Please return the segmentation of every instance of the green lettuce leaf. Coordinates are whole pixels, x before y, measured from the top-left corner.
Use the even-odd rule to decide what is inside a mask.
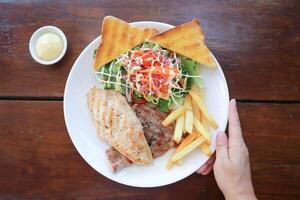
[[[159,105],[159,110],[162,112],[167,112],[169,111],[169,107],[172,103],[173,102],[169,99],[170,100],[160,99],[159,98],[158,107]]]
[[[181,58],[182,64],[182,70],[190,75],[194,76],[198,76],[199,74],[199,63],[195,61],[188,58],[183,57]],[[203,88],[203,83],[201,79],[202,78],[196,77],[192,77],[193,81],[199,88]]]

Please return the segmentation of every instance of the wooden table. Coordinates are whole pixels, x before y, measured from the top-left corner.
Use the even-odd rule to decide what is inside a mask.
[[[139,0],[113,1],[50,1],[30,3],[29,1],[20,2],[16,1],[0,3],[0,158],[0,199],[162,199],[223,199],[222,195],[215,182],[213,173],[207,176],[193,175],[177,183],[160,188],[144,189],[129,187],[112,182],[95,171],[83,160],[72,144],[65,126],[63,114],[63,91],[68,74],[76,58],[89,42],[99,35],[101,22],[105,15],[113,15],[130,22],[144,20],[160,21],[176,25],[188,21],[195,17],[199,18],[206,34],[207,44],[221,64],[228,82],[231,98],[237,98],[245,139],[250,151],[252,175],[256,193],[259,199],[300,199],[300,33],[299,1],[286,0],[262,1],[208,1],[185,0],[161,1]],[[68,39],[68,50],[62,61],[50,67],[45,67],[34,62],[29,53],[28,44],[30,36],[38,27],[51,24],[60,27],[65,33]]]

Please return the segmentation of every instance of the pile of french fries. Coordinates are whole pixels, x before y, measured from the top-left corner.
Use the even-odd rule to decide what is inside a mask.
[[[211,148],[211,134],[209,130],[209,126],[217,130],[218,125],[209,112],[205,104],[204,97],[204,92],[203,88],[196,88],[194,85],[193,87],[186,96],[183,103],[180,107],[173,111],[163,120],[162,125],[164,126],[168,126],[176,121],[176,124],[173,137],[174,141],[178,144],[178,146],[175,152],[167,162],[167,169],[173,168],[174,164],[179,165],[183,163],[186,156],[190,154],[194,149],[199,148],[209,157],[212,155]],[[183,138],[184,135],[188,135],[187,136]]]

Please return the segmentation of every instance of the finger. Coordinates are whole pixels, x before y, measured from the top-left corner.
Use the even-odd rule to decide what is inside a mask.
[[[216,143],[216,162],[225,162],[229,160],[228,151],[228,140],[226,134],[224,132],[220,132],[217,134]]]
[[[215,155],[213,155],[204,165],[200,167],[197,171],[198,174],[201,174],[213,165],[215,160]]]
[[[235,99],[232,99],[229,104],[229,147],[235,144],[240,144],[244,142],[243,140],[241,126],[240,127],[240,122],[237,110],[236,103]]]
[[[200,173],[202,175],[207,175],[212,171],[213,167],[213,165],[210,165],[206,170]]]
[[[207,162],[207,165],[210,165],[214,164],[215,160],[215,154],[213,154]]]
[[[215,163],[210,163],[209,165],[208,163],[206,164],[200,168],[196,171],[198,174],[205,175],[209,173],[213,167],[213,164]]]
[[[207,164],[205,164],[197,170],[196,173],[201,174],[209,167]]]

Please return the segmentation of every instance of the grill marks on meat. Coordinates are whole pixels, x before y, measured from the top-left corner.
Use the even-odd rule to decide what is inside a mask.
[[[136,104],[131,106],[142,125],[144,134],[151,151],[153,158],[159,157],[175,145],[175,143],[172,138],[174,130],[174,124],[172,124],[167,127],[162,126],[161,123],[165,118],[168,114],[160,112],[157,108],[151,108],[145,105]],[[111,166],[114,173],[130,165],[132,162],[120,153],[111,147],[106,153]]]
[[[152,154],[154,158],[158,157],[162,155],[167,151],[174,146],[174,142],[172,138],[172,135],[174,131],[174,125],[171,125],[167,127],[164,127],[161,123],[167,116],[167,114],[165,113],[160,112],[157,108],[151,108],[144,105],[140,105],[136,104],[132,106],[132,107],[142,125],[144,133]]]

